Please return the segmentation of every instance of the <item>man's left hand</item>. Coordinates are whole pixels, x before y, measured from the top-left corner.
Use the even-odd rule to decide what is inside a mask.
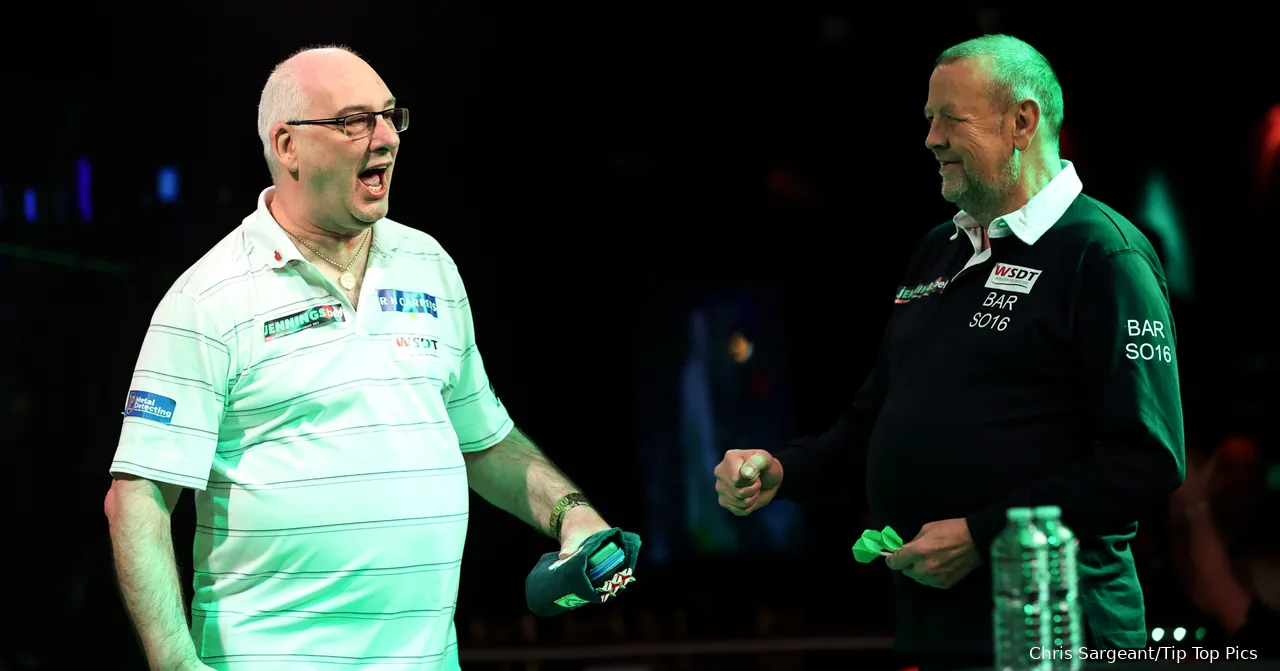
[[[566,513],[562,522],[560,535],[561,549],[559,553],[559,559],[567,559],[576,553],[589,537],[599,532],[612,528],[596,511],[593,507],[584,505],[573,508]]]
[[[907,576],[924,585],[948,590],[982,563],[971,536],[966,522],[962,517],[924,524],[917,536],[885,560],[890,569],[901,570]]]

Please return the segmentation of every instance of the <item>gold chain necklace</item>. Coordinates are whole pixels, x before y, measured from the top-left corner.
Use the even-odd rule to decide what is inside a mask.
[[[339,282],[344,289],[350,291],[355,288],[356,282],[354,275],[349,270],[354,264],[359,257],[368,238],[369,231],[367,231],[352,259],[345,267],[331,260],[299,237],[286,230],[287,233],[305,247],[314,253],[321,259],[329,263],[342,272],[339,278]]]

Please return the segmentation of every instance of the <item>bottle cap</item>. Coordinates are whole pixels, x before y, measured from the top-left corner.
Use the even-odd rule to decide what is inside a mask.
[[[1061,518],[1061,510],[1059,506],[1039,506],[1034,509],[1034,516],[1039,519],[1050,519],[1057,520]]]
[[[1032,509],[1028,508],[1011,508],[1006,511],[1007,520],[1010,521],[1023,522],[1030,521],[1033,515]]]

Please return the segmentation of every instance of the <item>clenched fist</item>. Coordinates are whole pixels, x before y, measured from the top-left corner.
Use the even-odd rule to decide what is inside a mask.
[[[769,504],[775,497],[783,476],[783,466],[768,452],[761,450],[729,450],[714,471],[719,504],[734,514],[740,516],[748,515]]]

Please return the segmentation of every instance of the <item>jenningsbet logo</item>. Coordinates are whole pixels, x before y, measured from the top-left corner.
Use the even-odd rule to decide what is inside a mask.
[[[314,307],[282,318],[266,322],[264,326],[264,340],[268,341],[296,333],[307,329],[332,323],[345,321],[344,308],[339,304],[333,304]]]
[[[909,288],[905,286],[900,286],[895,295],[895,304],[903,304],[908,302],[917,298],[921,298],[942,290],[947,285],[947,279],[940,277],[932,281],[921,284],[913,288]]]

